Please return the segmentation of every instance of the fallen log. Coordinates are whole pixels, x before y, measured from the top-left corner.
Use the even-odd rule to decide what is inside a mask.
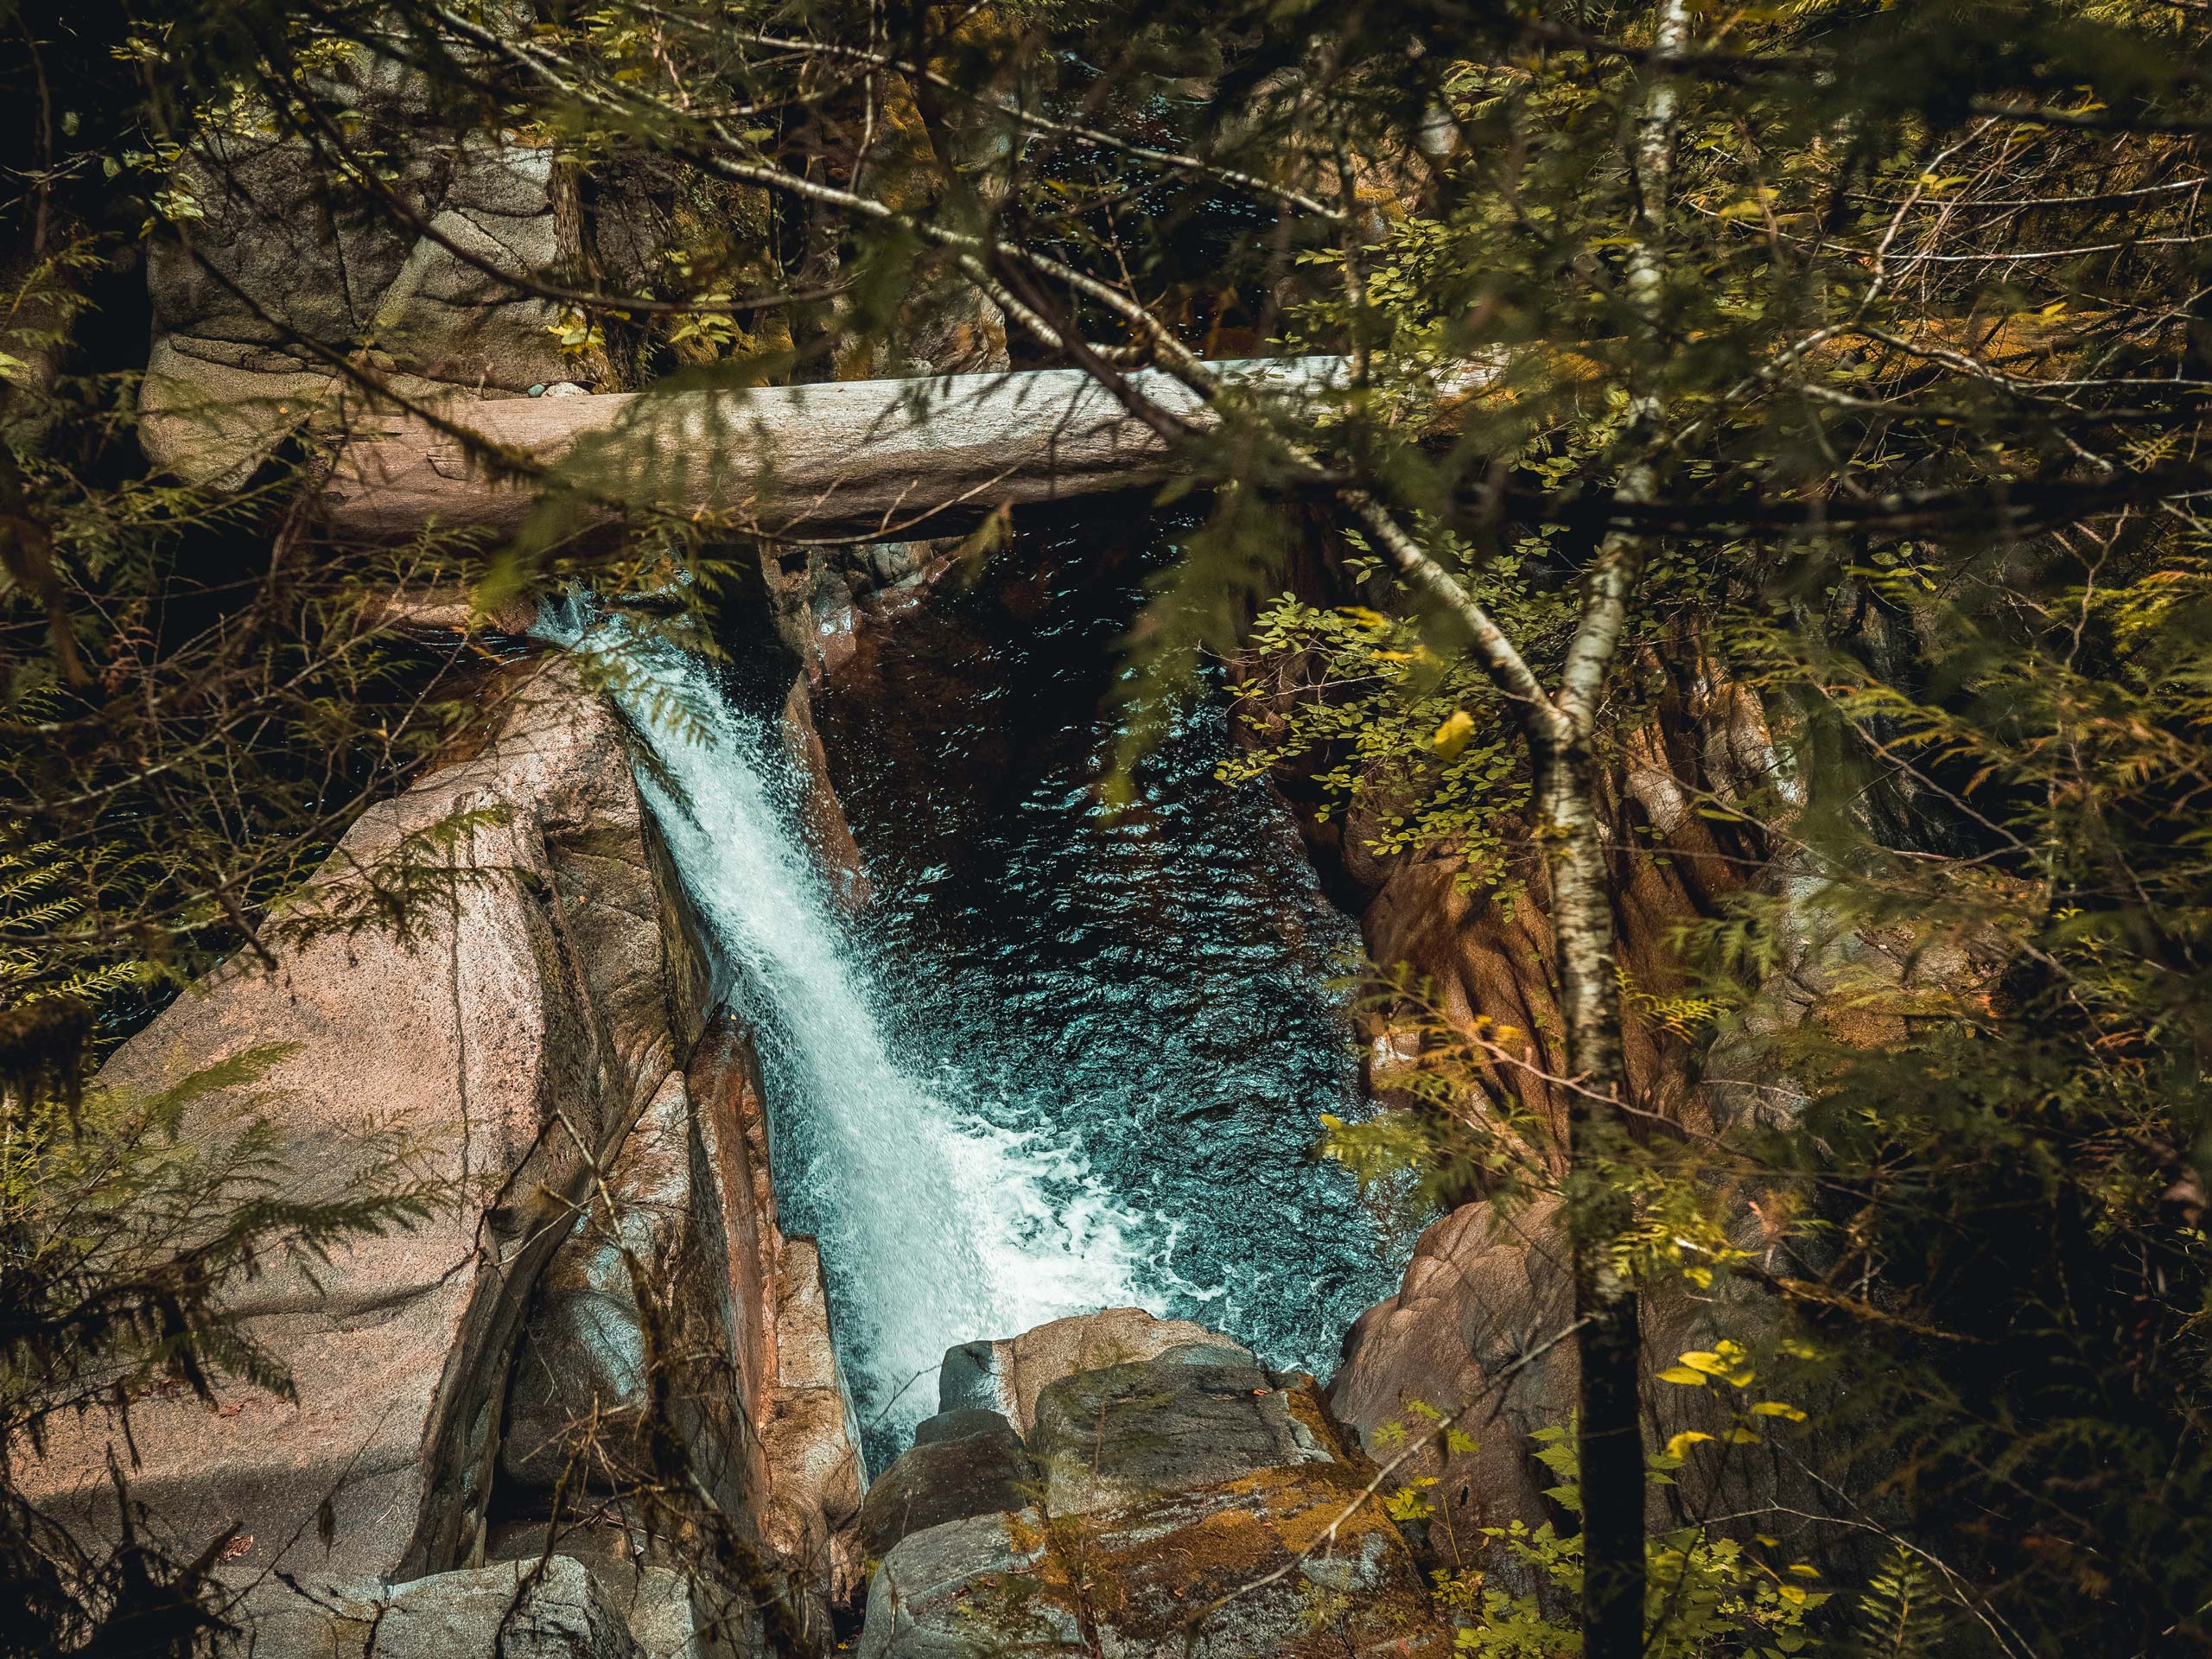
[[[893,540],[950,515],[1067,499],[1137,485],[1167,470],[1171,446],[1081,370],[1056,370],[985,376],[830,383],[798,386],[542,397],[458,404],[439,413],[478,441],[530,463],[535,478],[491,465],[471,445],[417,414],[400,412],[356,428],[345,442],[323,496],[331,528],[348,537],[396,540],[431,526],[511,534],[548,499],[588,521],[628,507],[729,517],[767,534],[803,537],[846,533]],[[1216,370],[1287,391],[1324,385],[1344,372],[1341,358],[1319,357],[1216,364]],[[1163,372],[1146,370],[1130,377],[1149,398],[1181,415],[1200,408],[1197,397]]]

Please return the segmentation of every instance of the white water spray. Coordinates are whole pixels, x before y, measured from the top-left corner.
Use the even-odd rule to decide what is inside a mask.
[[[588,629],[556,624],[546,631],[620,663],[617,696],[652,743],[659,770],[641,765],[638,779],[728,977],[763,1014],[779,1150],[797,1154],[777,1181],[788,1220],[817,1230],[830,1281],[840,1357],[872,1442],[902,1446],[912,1426],[936,1410],[936,1372],[945,1347],[976,1338],[1014,1334],[1050,1319],[1110,1306],[1166,1306],[1140,1284],[1147,1224],[1088,1180],[1078,1157],[1042,1133],[1015,1134],[987,1122],[961,1103],[977,1081],[894,1051],[896,986],[868,960],[798,830],[799,784],[769,725],[730,707],[704,663],[602,620]]]

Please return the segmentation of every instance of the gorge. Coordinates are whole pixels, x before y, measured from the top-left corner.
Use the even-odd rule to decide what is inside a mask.
[[[402,1609],[359,1575],[397,1569],[418,1607],[442,1580],[481,1617],[524,1589],[481,1564],[547,1539],[593,1560],[601,1524],[540,1518],[582,1460],[614,1479],[628,1452],[664,1317],[729,1357],[705,1389],[730,1389],[737,1416],[684,1420],[693,1459],[785,1561],[808,1644],[821,1641],[866,1562],[899,1541],[857,1507],[866,1476],[899,1463],[924,1420],[957,1413],[955,1358],[995,1379],[982,1396],[1027,1430],[1054,1381],[1197,1345],[1268,1387],[1282,1376],[1316,1425],[1332,1421],[1307,1371],[1325,1375],[1354,1314],[1394,1286],[1405,1217],[1356,1194],[1350,1175],[1313,1154],[1322,1114],[1363,1110],[1344,988],[1357,934],[1323,899],[1287,810],[1264,787],[1217,784],[1229,714],[1217,698],[1197,701],[1147,763],[1133,810],[1102,805],[1116,644],[1171,531],[1067,523],[1024,537],[975,585],[893,592],[890,614],[855,627],[844,664],[811,694],[774,692],[776,652],[726,670],[571,600],[551,608],[505,671],[493,750],[417,787],[417,825],[487,791],[542,825],[546,924],[467,912],[435,926],[448,939],[288,961],[271,1001],[247,964],[188,995],[110,1065],[111,1087],[312,1033],[263,1083],[289,1146],[340,1147],[413,1107],[421,1146],[461,1160],[448,1202],[466,1243],[471,1200],[505,1166],[557,1160],[563,1148],[518,1123],[480,1143],[500,1070],[542,1103],[587,1162],[574,1228],[516,1232],[491,1283],[406,1338],[372,1372],[365,1399],[413,1397],[427,1445],[461,1441],[451,1473],[417,1484],[406,1415],[365,1421],[330,1396],[363,1396],[363,1342],[395,1307],[448,1300],[454,1278],[411,1233],[385,1250],[387,1290],[353,1289],[370,1262],[357,1251],[321,1268],[311,1321],[339,1345],[321,1357],[289,1334],[271,1337],[296,1370],[306,1416],[276,1401],[215,1421],[194,1406],[143,1405],[135,1491],[181,1538],[212,1510],[232,1511],[254,1652],[407,1652]],[[609,1617],[652,1652],[775,1644],[747,1600],[671,1577],[531,1581],[594,1630]],[[1154,1471],[1185,1504],[1236,1467],[1204,1414],[1179,1427],[1172,1393],[1138,1446],[1191,1433],[1194,1474]],[[99,1431],[59,1436],[46,1465],[57,1497],[97,1510]],[[1353,1457],[1332,1428],[1255,1457],[1250,1467]],[[410,1026],[448,1051],[446,1067],[411,1042],[392,1073],[363,1074],[372,1051]],[[475,861],[496,885],[511,828],[471,832]],[[377,984],[435,968],[412,1020]],[[310,1306],[252,1302],[248,1319],[296,1321]],[[626,1109],[606,1099],[610,1060],[634,1079]],[[544,988],[513,1003],[514,952]],[[322,1508],[330,1541],[320,1549],[301,1506]],[[319,1151],[301,1166],[307,1188],[327,1178]],[[658,1283],[633,1287],[620,1266],[638,1262]],[[296,1011],[303,991],[324,1011],[310,1027]]]
[[[1350,1022],[1329,976],[1349,969],[1353,939],[1315,892],[1294,830],[1261,791],[1224,791],[1209,776],[1227,738],[1225,711],[1201,703],[1160,760],[1138,817],[1112,823],[1097,792],[1113,745],[1099,702],[1137,594],[1093,521],[1075,518],[1052,556],[1027,534],[1005,561],[1035,608],[1017,621],[992,588],[944,594],[866,641],[865,657],[828,682],[815,716],[841,790],[792,770],[778,709],[743,715],[706,664],[659,653],[625,701],[658,763],[639,780],[735,999],[753,1013],[766,1074],[783,1216],[820,1236],[855,1405],[879,1465],[906,1446],[947,1348],[1107,1306],[1203,1319],[1254,1345],[1276,1366],[1325,1372],[1349,1319],[1395,1280],[1348,1176],[1312,1162],[1320,1114],[1357,1115]],[[852,818],[870,899],[849,914],[804,835],[805,790]]]
[[[1,10],[0,594],[0,1659],[2154,1659],[2212,1649],[2212,605],[2203,6],[2001,0],[1955,7],[1065,0],[99,0]]]

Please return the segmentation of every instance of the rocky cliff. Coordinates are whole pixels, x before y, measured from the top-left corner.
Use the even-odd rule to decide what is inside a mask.
[[[195,1109],[200,1129],[254,1116],[276,1125],[286,1179],[321,1195],[377,1178],[397,1156],[440,1195],[423,1224],[337,1250],[312,1271],[270,1271],[246,1287],[235,1312],[290,1371],[295,1399],[234,1387],[212,1412],[188,1398],[142,1403],[124,1424],[93,1414],[55,1436],[31,1475],[34,1491],[99,1518],[112,1457],[131,1467],[131,1495],[188,1558],[229,1527],[223,1574],[245,1597],[245,1628],[258,1653],[327,1653],[359,1636],[378,1652],[413,1651],[410,1621],[516,1586],[516,1572],[586,1624],[627,1624],[649,1652],[823,1646],[861,1484],[812,1243],[777,1230],[757,1074],[743,1025],[711,1006],[709,975],[640,806],[620,722],[557,655],[511,667],[486,715],[486,745],[355,823],[296,909],[297,938],[265,966],[246,957],[188,993],[110,1060],[99,1087],[148,1090],[251,1049],[283,1046],[256,1082],[213,1091]],[[444,880],[397,931],[372,899],[427,863]]]

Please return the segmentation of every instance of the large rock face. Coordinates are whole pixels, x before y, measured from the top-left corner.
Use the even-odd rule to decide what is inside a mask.
[[[1703,657],[1686,652],[1685,661],[1642,664],[1657,682],[1648,720],[1623,736],[1620,766],[1601,781],[1600,810],[1610,842],[1618,957],[1631,991],[1622,1033],[1629,1085],[1639,1108],[1701,1131],[1715,1128],[1713,1104],[1700,1084],[1696,1041],[1654,1011],[1653,1001],[1687,988],[1672,931],[1715,910],[1758,868],[1767,851],[1755,834],[1696,805],[1760,802],[1787,784],[1786,765],[1752,693],[1719,677]],[[1484,1020],[1503,1048],[1522,1063],[1493,1063],[1489,1089],[1501,1099],[1514,1099],[1563,1146],[1567,1096],[1556,1079],[1565,1075],[1548,876],[1532,841],[1519,836],[1510,865],[1470,884],[1465,849],[1449,842],[1380,858],[1373,851],[1391,805],[1375,801],[1308,833],[1325,858],[1338,866],[1360,912],[1369,957],[1383,969],[1403,969],[1433,988],[1436,1012],[1461,1026]],[[1365,1016],[1370,1088],[1389,1099],[1415,1036],[1404,1025],[1372,1013]]]
[[[1004,1416],[966,1404],[980,1371],[972,1350],[949,1353],[942,1415],[923,1425],[915,1446],[878,1479],[863,1516],[863,1535],[886,1548],[870,1586],[859,1653],[865,1659],[975,1659],[1079,1651],[1113,1659],[1184,1651],[1213,1659],[1271,1659],[1369,1651],[1445,1655],[1450,1638],[1433,1620],[1412,1554],[1365,1487],[1370,1467],[1338,1432],[1312,1378],[1264,1372],[1243,1349],[1200,1328],[1122,1310],[1041,1327],[1031,1353],[1037,1365],[1032,1430],[1024,1446]],[[1017,1353],[1021,1339],[981,1348]]]
[[[556,1555],[542,1563],[505,1563],[486,1568],[451,1572],[389,1589],[380,1587],[360,1594],[275,1605],[258,1622],[252,1652],[270,1656],[315,1655],[317,1659],[452,1659],[453,1656],[500,1655],[505,1659],[648,1659],[624,1615],[582,1563]]]
[[[1057,1319],[1013,1338],[972,1342],[948,1350],[940,1370],[940,1409],[975,1408],[1000,1411],[1026,1436],[1033,1427],[1038,1404],[1046,1388],[1078,1371],[1147,1360],[1177,1346],[1224,1341],[1204,1326],[1185,1320],[1160,1320],[1141,1308],[1128,1307]]]
[[[754,1550],[821,1609],[811,1638],[826,1643],[833,1547],[859,1506],[859,1469],[834,1368],[818,1264],[809,1240],[785,1240],[775,1226],[757,1076],[742,1029],[704,1016],[705,977],[641,808],[617,721],[560,658],[537,658],[505,681],[486,746],[356,823],[296,913],[335,929],[308,931],[269,972],[241,961],[193,988],[109,1062],[101,1087],[149,1090],[255,1046],[289,1046],[257,1083],[210,1097],[187,1132],[213,1135],[252,1115],[277,1128],[287,1179],[300,1194],[329,1198],[371,1182],[397,1147],[438,1196],[423,1224],[343,1247],[313,1274],[274,1265],[238,1293],[235,1310],[290,1370],[297,1402],[232,1387],[212,1414],[188,1400],[150,1400],[132,1411],[133,1494],[188,1558],[227,1527],[239,1529],[226,1574],[264,1586],[252,1606],[259,1653],[328,1651],[320,1637],[288,1649],[269,1586],[296,1581],[314,1599],[380,1599],[384,1585],[437,1580],[492,1557],[543,1555],[552,1490],[605,1490],[668,1452],[645,1428],[651,1371],[689,1473],[731,1522],[725,1554]],[[60,1427],[28,1484],[65,1511],[99,1516],[110,1453],[128,1459],[117,1426],[95,1416]],[[364,900],[428,861],[450,877],[450,905],[421,904],[398,933],[369,914]],[[627,1652],[597,1633],[544,1651]]]
[[[112,1059],[99,1079],[108,1088],[152,1089],[256,1045],[293,1045],[254,1088],[227,1091],[207,1106],[207,1122],[263,1114],[280,1126],[289,1179],[317,1197],[341,1194],[400,1138],[443,1200],[420,1227],[347,1246],[315,1279],[275,1270],[246,1289],[242,1308],[293,1371],[300,1403],[236,1389],[215,1420],[188,1403],[154,1402],[133,1414],[141,1495],[210,1533],[237,1522],[253,1537],[240,1567],[311,1568],[340,1576],[434,1571],[465,1556],[481,1532],[508,1368],[531,1286],[565,1230],[564,1206],[582,1193],[587,1155],[620,1142],[674,1058],[661,996],[661,941],[628,766],[612,721],[561,674],[533,674],[516,687],[492,747],[362,817],[345,836],[308,903],[335,916],[405,860],[427,858],[443,826],[468,825],[448,850],[457,880],[449,913],[428,906],[407,937],[374,926],[321,936],[286,954],[274,973],[242,961],[191,989]],[[54,1490],[98,1486],[109,1436],[90,1423],[55,1445],[43,1476]],[[327,1498],[335,1515],[335,1541],[327,1554],[316,1543],[315,1513]],[[556,1126],[565,1115],[583,1147]]]
[[[1576,1409],[1579,1373],[1573,1342],[1572,1255],[1556,1199],[1510,1211],[1487,1201],[1461,1206],[1431,1226],[1421,1237],[1398,1294],[1364,1312],[1345,1338],[1344,1361],[1328,1390],[1332,1409],[1381,1458],[1409,1453],[1389,1483],[1393,1490],[1429,1478],[1431,1548],[1446,1560],[1478,1555],[1482,1528],[1566,1520],[1544,1495],[1559,1478],[1535,1459],[1535,1432],[1568,1427]],[[1761,1510],[1765,1530],[1790,1530],[1789,1513],[1810,1522],[1831,1501],[1812,1472],[1842,1452],[1774,1419],[1758,1419],[1759,1443],[1728,1440],[1751,1398],[1726,1387],[1670,1386],[1654,1378],[1687,1351],[1712,1349],[1720,1338],[1755,1339],[1763,1320],[1758,1294],[1739,1288],[1724,1296],[1697,1298],[1678,1292],[1647,1297],[1643,1305],[1644,1439],[1655,1449],[1684,1430],[1709,1433],[1669,1484],[1649,1488],[1649,1524],[1663,1529]],[[1475,1449],[1446,1453],[1429,1431],[1435,1414],[1473,1407],[1458,1425]]]
[[[1040,1471],[1008,1422],[995,1411],[957,1408],[925,1421],[918,1427],[914,1446],[870,1485],[860,1515],[859,1540],[867,1558],[879,1560],[909,1535],[955,1520],[1023,1510],[1035,1498]]]
[[[327,419],[357,392],[312,347],[342,354],[365,340],[372,366],[395,376],[393,389],[409,396],[518,396],[530,387],[594,378],[594,365],[563,355],[555,329],[556,308],[514,287],[514,279],[543,278],[562,264],[550,149],[484,140],[420,149],[393,188],[424,228],[419,235],[365,203],[350,213],[318,212],[319,204],[346,200],[298,143],[231,138],[194,167],[208,216],[196,223],[191,244],[156,242],[148,266],[156,334],[140,398],[142,438],[151,459],[190,480],[242,478],[282,434],[319,410]]]
[[[1472,1553],[1484,1527],[1544,1520],[1549,1510],[1542,1491],[1557,1479],[1534,1460],[1530,1433],[1568,1422],[1576,1405],[1572,1344],[1558,1344],[1532,1363],[1527,1357],[1572,1322],[1572,1280],[1565,1236],[1552,1224],[1555,1205],[1505,1217],[1487,1203],[1461,1206],[1423,1232],[1398,1294],[1366,1311],[1346,1336],[1344,1361],[1330,1387],[1332,1408],[1379,1456],[1394,1455],[1402,1432],[1419,1437],[1424,1408],[1445,1413],[1482,1402],[1465,1429],[1477,1448],[1444,1459],[1426,1446],[1395,1486],[1427,1476],[1439,1482],[1430,1491],[1441,1553]]]

